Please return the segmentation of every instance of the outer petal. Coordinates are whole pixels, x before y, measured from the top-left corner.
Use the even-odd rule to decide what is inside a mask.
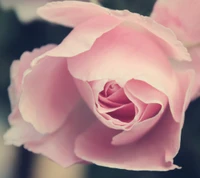
[[[43,135],[39,133],[34,129],[32,125],[28,123],[23,120],[18,109],[16,109],[9,117],[9,122],[11,123],[11,127],[6,133],[4,136],[5,144],[11,145],[11,144],[16,146],[20,146],[27,142],[36,142],[42,139],[43,137]]]
[[[99,30],[100,26],[101,28],[105,25],[99,24],[103,21],[107,28],[106,22],[110,19],[110,23],[115,23],[111,21],[116,21],[117,18],[119,21],[128,23],[133,26],[135,25],[137,29],[144,28],[139,30],[146,30],[159,38],[161,42],[157,41],[162,47],[163,45],[166,52],[166,48],[170,54],[174,56],[169,56],[180,60],[190,60],[190,57],[187,51],[184,47],[181,42],[178,41],[173,33],[168,29],[163,26],[156,23],[151,18],[142,16],[138,14],[132,13],[128,11],[117,11],[106,9],[91,3],[89,3],[70,1],[72,2],[60,2],[50,3],[43,7],[38,10],[39,14],[45,18],[50,21],[68,26],[74,23],[76,24],[70,26],[77,26],[81,24],[83,26],[88,26],[87,29],[92,28],[90,31],[95,30]],[[98,18],[92,22],[96,24],[92,25],[84,24],[89,22],[93,17],[93,19]],[[86,34],[90,34],[92,32],[87,32]],[[85,43],[88,39],[85,38]],[[63,51],[60,55],[63,56]],[[74,39],[77,40],[77,37]],[[95,26],[95,28],[92,27]],[[85,33],[83,32],[81,34]]]
[[[63,41],[62,43],[52,50],[46,53],[45,55],[53,56],[58,57],[71,57],[79,54],[89,50],[92,46],[96,40],[96,39],[100,37],[105,33],[111,30],[121,23],[121,20],[113,16],[106,15],[102,15],[100,16],[94,17],[77,26]]]
[[[78,25],[81,23],[86,21],[95,16],[97,16],[107,14],[109,13],[108,9],[102,7],[92,3],[79,2],[75,1],[67,1],[63,2],[55,2],[49,3],[44,6],[39,8],[38,10],[38,14],[43,18],[48,21],[67,26],[69,26],[73,27]]]
[[[200,10],[199,12],[200,5],[200,1],[198,0],[157,0],[152,13],[151,16],[153,18],[158,22],[167,27],[173,30],[179,39],[180,40],[186,44],[192,44],[199,43],[200,41]]]
[[[76,157],[74,154],[74,144],[77,137],[80,134],[87,129],[96,118],[95,117],[84,103],[82,103],[75,107],[74,109],[69,115],[67,120],[59,130],[52,134],[48,136],[43,140],[39,142],[32,142],[25,144],[25,148],[36,153],[40,153],[46,156],[65,167],[67,167],[77,162],[81,161],[81,159]]]
[[[26,71],[22,88],[22,93],[20,98],[19,107],[21,113],[24,120],[30,123],[34,126],[36,130],[42,133],[50,133],[58,129],[66,120],[68,115],[72,108],[76,105],[80,98],[75,86],[72,78],[68,71],[66,59],[62,58],[58,59],[55,59],[51,57],[47,57],[42,60],[30,70]]]
[[[146,134],[150,132],[150,131],[157,123],[163,116],[162,116],[167,106],[168,102],[167,97],[162,93],[157,90],[146,83],[140,81],[132,80],[125,85],[125,92],[131,101],[136,97],[142,101],[143,102],[149,104],[153,104],[154,102],[154,108],[150,108],[153,110],[154,109],[158,110],[157,109],[158,106],[162,106],[161,107],[159,112],[152,115],[152,113],[148,116],[147,117],[149,118],[145,118],[146,120],[140,122],[135,124],[129,132],[125,131],[114,137],[112,141],[112,144],[116,145],[123,144],[128,144],[132,142],[134,142],[138,140]]]
[[[185,60],[187,61],[191,61],[191,59],[187,50],[181,42],[177,40],[177,38],[171,30],[157,23],[151,18],[134,13],[132,13],[126,10],[122,11],[115,11],[111,10],[111,13],[115,16],[119,18],[123,21],[127,22],[131,25],[132,23],[132,27],[144,32],[145,34],[145,31],[150,32],[150,34],[154,36],[155,37],[154,42],[159,44],[170,58],[175,59],[181,61]]]
[[[92,122],[95,121],[95,117],[83,102],[76,106],[73,110],[69,115],[67,120],[60,129],[55,132],[56,133],[48,134],[44,135],[39,133],[34,129],[32,125],[24,121],[21,117],[20,112],[15,112],[15,114],[11,116],[10,120],[14,120],[11,127],[4,136],[5,143],[9,145],[12,144],[18,146],[24,145],[26,149],[27,149],[33,152],[42,154],[46,156],[59,164],[66,167],[80,161],[81,160],[74,155],[74,143],[77,136],[82,132],[89,127]]]
[[[190,53],[193,60],[191,61],[193,62],[186,62],[178,63],[174,61],[172,63],[174,67],[181,71],[187,70],[189,69],[194,70],[195,74],[194,83],[191,93],[193,94],[191,94],[192,100],[193,100],[200,96],[200,79],[199,81],[200,75],[200,47],[198,46],[194,46],[196,47],[189,48],[188,50]]]
[[[83,134],[79,136],[76,142],[76,147],[75,152],[77,156],[87,161],[94,163],[98,165],[116,168],[132,170],[151,170],[164,171],[173,169],[178,167],[173,164],[173,158],[177,153],[179,149],[180,143],[180,136],[182,124],[175,122],[171,116],[168,110],[165,115],[151,132],[144,137],[143,137],[138,141],[127,145],[121,146],[113,146],[111,143],[112,137],[117,134],[115,130],[109,129],[102,124],[98,122],[95,124]]]
[[[21,55],[20,60],[17,60],[13,61],[13,62],[10,69],[10,73],[11,83],[8,89],[12,109],[14,109],[14,108],[18,103],[21,91],[21,87],[23,75],[25,71],[29,68],[30,68],[30,64],[33,59],[41,55],[47,51],[50,50],[56,46],[51,44],[42,47],[38,49],[35,49],[31,52],[25,52]]]

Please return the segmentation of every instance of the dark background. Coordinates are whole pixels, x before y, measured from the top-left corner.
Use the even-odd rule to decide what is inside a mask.
[[[17,18],[14,11],[6,11],[0,10],[0,118],[0,122],[8,128],[7,117],[10,111],[10,107],[8,98],[7,89],[9,82],[9,70],[12,60],[18,59],[23,52],[50,43],[59,43],[72,29],[50,24],[42,21],[34,21],[23,25]],[[93,165],[89,167],[87,177],[90,178],[131,178],[129,177],[138,178],[190,178],[188,177],[196,178],[200,178],[200,99],[199,99],[191,103],[186,113],[186,118],[182,136],[181,148],[175,159],[175,163],[183,167],[181,170],[177,170],[166,172],[146,172],[148,171],[141,172],[120,170],[100,167]],[[110,8],[117,9],[129,9],[130,11],[139,13],[145,15],[149,15],[156,0],[104,0],[103,5]],[[17,149],[17,165],[10,171],[14,174],[12,178],[28,178],[30,176],[35,155],[26,151],[22,148]],[[0,177],[3,178],[8,178],[6,177]]]

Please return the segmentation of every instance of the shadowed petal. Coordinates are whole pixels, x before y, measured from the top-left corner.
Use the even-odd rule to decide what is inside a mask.
[[[39,61],[31,70],[27,71],[24,76],[24,80],[22,88],[22,93],[20,99],[19,105],[19,109],[21,113],[24,120],[32,124],[36,130],[42,133],[49,133],[53,132],[59,128],[66,120],[68,115],[72,108],[76,105],[80,98],[79,94],[76,89],[76,87],[71,76],[68,71],[66,59],[62,58],[58,59],[55,59],[51,57],[47,57]]]
[[[81,162],[81,159],[75,156],[74,151],[74,144],[77,137],[80,134],[88,128],[96,119],[87,106],[83,103],[78,103],[80,104],[76,107],[74,109],[69,115],[67,120],[59,130],[52,134],[48,135],[45,139],[40,141],[41,142],[33,142],[27,143],[25,144],[25,148],[36,153],[39,153],[44,155],[63,166],[63,167],[67,167],[77,162]]]
[[[153,130],[148,134],[144,137],[137,141],[127,145],[121,146],[115,146],[111,144],[112,139],[117,133],[117,131],[110,129],[106,127],[101,123],[97,122],[88,129],[85,133],[80,135],[76,141],[75,152],[77,156],[85,160],[93,163],[98,165],[116,168],[131,170],[150,170],[165,171],[174,169],[179,167],[173,165],[173,158],[177,153],[179,149],[180,143],[180,138],[182,123],[176,123],[173,119],[168,111]]]

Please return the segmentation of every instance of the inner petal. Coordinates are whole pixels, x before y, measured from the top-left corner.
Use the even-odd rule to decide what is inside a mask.
[[[105,97],[108,97],[117,91],[121,88],[115,81],[110,81],[105,84],[104,89],[100,94]]]
[[[132,121],[134,119],[135,115],[135,107],[133,103],[128,103],[130,104],[125,105],[121,108],[111,112],[106,113],[109,115],[113,118],[121,121],[122,122],[128,123]]]
[[[136,108],[135,110],[135,105],[129,100],[125,93],[123,88],[122,88],[114,81],[108,81],[104,86],[104,90],[99,93],[98,100],[100,108],[97,109],[104,112],[101,114],[106,114],[108,119],[108,120],[112,120],[112,123],[117,124],[123,125],[130,122],[134,119],[135,115],[137,112]]]
[[[147,105],[146,108],[141,117],[140,120],[141,121],[148,119],[149,119],[155,116],[159,113],[161,109],[161,105],[157,103],[151,103]]]

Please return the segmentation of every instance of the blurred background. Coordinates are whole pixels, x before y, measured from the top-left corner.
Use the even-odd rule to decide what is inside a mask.
[[[0,178],[69,178],[67,177],[74,178],[128,178],[132,177],[139,178],[186,178],[191,177],[196,178],[200,178],[200,98],[192,103],[191,103],[186,113],[186,120],[183,130],[181,146],[180,152],[175,159],[175,163],[182,166],[182,169],[168,172],[146,172],[129,171],[105,168],[94,165],[76,165],[69,168],[65,169],[54,163],[43,156],[35,155],[21,148],[17,148],[13,146],[4,146],[3,140],[2,136],[9,126],[7,120],[7,118],[10,112],[10,106],[7,92],[7,88],[9,84],[9,67],[14,59],[18,59],[23,52],[50,43],[60,43],[65,36],[71,31],[71,29],[55,25],[49,24],[40,20],[36,20],[28,23],[21,23],[16,15],[15,10],[4,10],[0,7]],[[130,11],[139,13],[145,15],[149,15],[156,0],[102,0],[102,5],[114,9],[129,9]]]

